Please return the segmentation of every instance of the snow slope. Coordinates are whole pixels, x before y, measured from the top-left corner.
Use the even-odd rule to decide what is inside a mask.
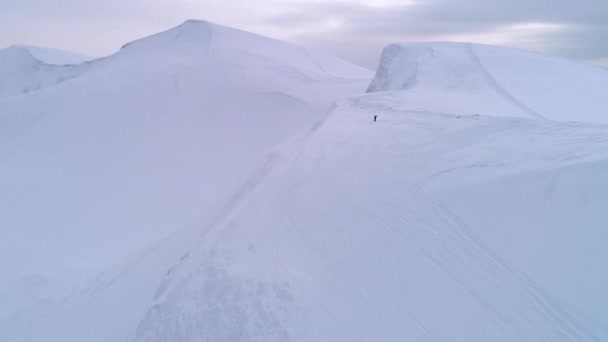
[[[165,340],[240,341],[390,341],[604,341],[608,336],[602,317],[591,318],[554,294],[555,286],[542,286],[510,262],[516,250],[502,255],[491,250],[471,229],[444,204],[430,179],[451,170],[438,169],[445,156],[462,153],[490,160],[485,173],[480,165],[477,173],[493,178],[583,165],[608,160],[608,127],[507,118],[482,117],[393,111],[374,107],[365,96],[344,101],[307,131],[269,153],[251,176],[218,213],[215,220],[197,222],[103,274],[24,335],[24,339],[161,341]],[[504,167],[489,172],[495,148],[504,153]],[[564,236],[551,234],[535,246],[556,246]],[[521,154],[522,138],[534,138],[538,141]],[[580,276],[578,282],[598,281],[599,273]],[[380,113],[380,122],[372,123],[370,113]],[[553,143],[565,140],[570,143],[555,150]],[[468,174],[461,182],[485,178]],[[569,297],[587,296],[576,289]],[[444,141],[437,139],[439,132],[447,132]],[[550,250],[536,252],[561,257]],[[589,178],[587,185],[594,185],[598,178]],[[584,236],[589,242],[598,236]]]
[[[394,147],[407,145],[409,157],[416,160],[418,177],[431,193],[494,252],[522,271],[551,294],[580,309],[598,320],[606,322],[608,315],[608,299],[604,290],[608,284],[608,272],[603,265],[608,256],[602,243],[608,238],[606,230],[608,198],[606,194],[608,170],[606,126],[586,123],[548,121],[486,116],[439,113],[418,110],[416,104],[409,110],[404,103],[396,110],[386,105],[384,94],[378,93],[361,98],[361,103],[365,105],[369,116],[376,114],[389,126],[396,120],[402,124],[395,133],[410,137],[394,142]]]
[[[608,274],[602,265],[608,257],[599,241],[605,241],[608,200],[606,196],[606,165],[602,135],[597,135],[605,126],[573,122],[606,123],[606,99],[602,92],[608,85],[608,73],[603,69],[516,49],[466,43],[412,43],[392,45],[385,49],[381,65],[364,101],[372,110],[411,114],[448,115],[464,118],[468,115],[526,117],[534,121],[515,121],[503,127],[494,123],[496,119],[484,118],[487,131],[471,132],[469,127],[456,124],[449,128],[428,131],[429,148],[417,156],[426,167],[421,176],[437,197],[495,252],[504,257],[554,294],[601,320],[608,316],[608,298],[603,290],[608,284]],[[537,120],[571,121],[563,126],[551,122],[539,132],[529,129],[540,124]],[[457,145],[443,152],[435,150],[445,143]],[[430,143],[439,137],[441,143]]]
[[[407,91],[403,101],[425,101],[424,109],[446,112],[452,110],[452,104],[457,104],[468,114],[482,113],[495,115],[566,121],[583,121],[601,123],[608,123],[608,116],[604,110],[608,105],[604,90],[608,88],[608,70],[571,61],[512,48],[466,43],[431,42],[427,43],[406,43],[390,45],[383,52],[376,77],[367,92],[390,91]]]
[[[0,68],[12,71],[16,80],[30,81],[35,78],[42,86],[36,91],[0,99],[0,225],[4,230],[0,251],[0,301],[7,304],[0,313],[0,337],[11,336],[23,328],[46,307],[53,293],[70,292],[76,280],[93,273],[166,237],[191,222],[209,220],[251,173],[258,161],[274,146],[317,120],[334,100],[363,91],[373,76],[371,72],[324,55],[311,56],[303,48],[252,34],[200,21],[189,21],[176,28],[129,44],[115,55],[73,67],[53,67],[42,65],[20,48],[5,52]],[[71,77],[61,80],[67,70]],[[24,68],[13,70],[15,64]]]
[[[29,94],[0,100],[0,148],[1,224],[12,227],[0,260],[20,260],[6,265],[0,300],[11,305],[0,314],[0,337],[26,341],[503,341],[608,341],[605,259],[606,183],[608,168],[608,125],[554,120],[563,118],[533,108],[473,61],[484,56],[461,45],[438,44],[449,58],[431,68],[419,64],[404,82],[404,70],[386,52],[369,94],[347,98],[328,108],[333,101],[364,90],[366,71],[280,42],[193,20],[175,29],[126,45],[117,55],[97,61],[75,78]],[[76,284],[86,271],[95,273],[84,285],[69,287],[61,283]],[[603,102],[585,103],[592,114]],[[530,98],[547,96],[528,87]],[[117,261],[102,272],[95,272],[109,260]],[[594,90],[578,90],[582,97]]]

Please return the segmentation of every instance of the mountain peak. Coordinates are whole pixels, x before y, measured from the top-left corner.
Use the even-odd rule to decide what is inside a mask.
[[[208,43],[212,33],[210,23],[202,20],[189,19],[180,25],[159,33],[133,41],[124,45],[121,50],[134,47],[143,48],[165,47],[179,41],[198,44],[202,43],[206,45]]]
[[[197,19],[189,19],[185,21],[179,26],[190,25],[198,25],[211,24],[211,23],[205,20]]]

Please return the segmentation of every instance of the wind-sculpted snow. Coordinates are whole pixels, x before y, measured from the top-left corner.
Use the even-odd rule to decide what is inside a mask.
[[[134,337],[134,341],[248,341],[287,341],[290,336],[286,327],[290,324],[290,315],[295,309],[288,285],[266,284],[229,275],[212,267],[194,272],[187,278],[183,280],[187,285],[170,294],[163,303],[152,307],[138,326]]]
[[[454,103],[448,99],[457,98],[458,102],[475,105],[482,112],[492,115],[509,116],[566,121],[582,121],[602,123],[608,123],[608,117],[603,110],[608,105],[608,101],[602,90],[608,88],[608,70],[575,62],[516,49],[486,45],[463,43],[433,42],[429,43],[407,43],[390,45],[384,50],[376,76],[367,92],[398,91],[414,94],[423,93],[427,96],[433,96],[435,102]]]

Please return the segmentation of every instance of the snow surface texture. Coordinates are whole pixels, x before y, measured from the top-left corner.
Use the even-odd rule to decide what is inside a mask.
[[[487,70],[461,68],[462,45],[434,44],[436,48],[456,57],[423,88],[423,75],[402,88],[403,74],[386,52],[371,90],[391,90],[350,97],[326,109],[337,99],[363,91],[372,75],[351,65],[286,44],[207,23],[190,21],[183,26],[127,45],[117,55],[93,62],[75,78],[31,93],[0,100],[0,225],[12,228],[0,251],[3,271],[0,292],[0,338],[27,341],[608,341],[608,301],[602,291],[608,279],[603,262],[608,256],[601,244],[607,237],[601,223],[607,223],[608,125],[552,121],[551,113],[536,110],[511,90],[496,90],[497,78]],[[78,279],[110,260],[120,260],[80,284]],[[517,55],[519,51],[497,48],[496,59]],[[411,52],[403,50],[393,58],[406,61]],[[527,62],[520,58],[514,71]],[[420,62],[418,70],[432,70]],[[528,98],[545,96],[539,91]]]
[[[608,70],[554,57],[550,57],[527,51],[503,47],[464,43],[435,42],[431,43],[408,43],[389,45],[383,52],[377,74],[367,92],[392,91],[407,91],[403,103],[422,97],[428,98],[425,109],[449,113],[453,104],[458,104],[465,114],[486,114],[566,121],[579,121],[608,123],[608,116],[605,110],[608,106],[606,91],[608,87]]]

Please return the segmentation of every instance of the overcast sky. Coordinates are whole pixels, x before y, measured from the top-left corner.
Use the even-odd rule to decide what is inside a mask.
[[[519,47],[608,66],[608,0],[378,0],[370,1],[348,0],[254,0],[0,0],[0,47],[16,43],[60,48],[99,57],[113,53],[125,43],[178,25],[187,19],[201,19],[254,32],[325,51],[375,70],[382,48],[387,44],[400,41],[441,40],[456,41],[468,41]]]

